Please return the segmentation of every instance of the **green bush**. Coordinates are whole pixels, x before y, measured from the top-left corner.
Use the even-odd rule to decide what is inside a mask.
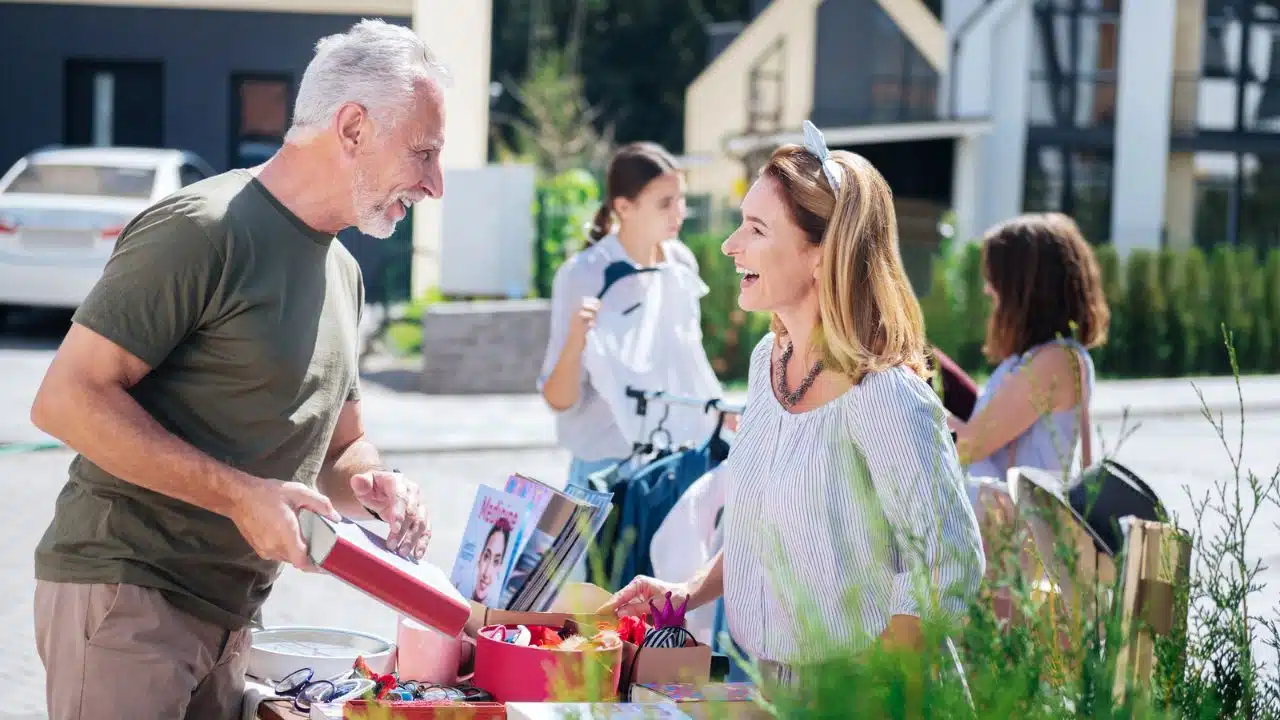
[[[1193,319],[1196,309],[1193,299],[1187,295],[1183,280],[1185,266],[1184,257],[1178,253],[1167,249],[1161,251],[1158,257],[1158,274],[1160,286],[1165,292],[1164,342],[1158,353],[1161,363],[1160,375],[1167,377],[1177,377],[1185,375],[1195,365],[1196,341],[1193,330]]]
[[[1153,252],[1135,249],[1122,261],[1111,244],[1094,247],[1111,316],[1107,343],[1092,353],[1099,373],[1111,377],[1171,377],[1230,374],[1232,367],[1222,344],[1220,327],[1224,324],[1231,327],[1242,373],[1280,373],[1280,249],[1272,251],[1263,263],[1251,250],[1222,246],[1214,249],[1208,258],[1199,248]],[[980,292],[982,282],[977,244],[970,244],[958,251],[938,258],[933,273],[935,290],[921,300],[930,342],[957,360],[969,373],[982,374],[988,366],[980,352],[988,303]]]
[[[1220,353],[1220,348],[1215,339],[1216,332],[1213,317],[1206,311],[1209,295],[1208,264],[1204,252],[1197,247],[1193,247],[1183,252],[1184,264],[1182,293],[1190,309],[1190,340],[1193,345],[1191,356],[1193,362],[1185,371],[1189,375],[1205,371]]]
[[[595,177],[586,170],[574,169],[538,181],[534,211],[537,224],[537,241],[535,245],[535,289],[539,297],[549,297],[554,274],[566,259],[583,246],[586,239],[586,229],[601,204],[601,188]]]
[[[1126,265],[1125,292],[1125,306],[1131,311],[1126,314],[1125,353],[1119,368],[1124,375],[1139,376],[1149,372],[1148,368],[1159,368],[1163,363],[1161,358],[1164,341],[1165,300],[1160,288],[1154,254],[1145,250],[1134,250]]]

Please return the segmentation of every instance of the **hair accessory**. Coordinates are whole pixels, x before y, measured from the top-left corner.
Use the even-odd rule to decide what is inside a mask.
[[[653,621],[653,625],[656,630],[668,627],[685,627],[685,613],[688,601],[687,596],[678,609],[673,608],[671,601],[671,592],[669,591],[665,594],[666,600],[665,607],[660,611],[653,603],[653,599],[649,600]]]
[[[841,167],[832,158],[823,134],[811,121],[805,120],[803,124],[804,143],[806,150],[816,157],[820,161],[824,173],[833,190],[837,192],[840,188]]]

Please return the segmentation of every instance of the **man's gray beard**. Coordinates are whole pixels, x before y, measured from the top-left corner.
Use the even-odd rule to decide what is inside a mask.
[[[356,228],[362,233],[380,239],[385,239],[391,236],[394,232],[397,222],[388,219],[385,212],[380,212],[378,203],[368,181],[368,175],[364,172],[363,167],[358,167],[353,177],[352,188],[353,204],[356,210]]]

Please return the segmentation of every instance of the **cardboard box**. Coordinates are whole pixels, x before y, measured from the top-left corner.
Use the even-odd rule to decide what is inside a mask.
[[[745,720],[765,720],[773,717],[755,702],[758,692],[752,683],[667,683],[663,684],[639,684],[632,688],[632,703],[639,705],[673,703],[683,712],[695,719],[710,718],[729,718]]]

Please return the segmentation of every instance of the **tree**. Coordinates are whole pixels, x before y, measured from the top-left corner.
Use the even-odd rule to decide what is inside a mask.
[[[528,80],[546,60],[546,48],[569,54],[567,69],[581,78],[585,106],[596,109],[591,122],[602,136],[612,127],[618,141],[653,140],[678,153],[683,149],[684,98],[686,89],[707,64],[707,23],[745,20],[750,16],[748,0],[494,0],[493,75],[495,79],[519,78]],[[509,92],[495,101],[494,115],[531,121],[521,100]],[[517,144],[518,126],[508,122],[499,130],[504,144]]]
[[[612,146],[613,127],[605,122],[603,130],[597,130],[601,112],[588,104],[584,96],[582,76],[575,70],[576,60],[571,46],[561,50],[551,49],[539,51],[530,72],[519,84],[507,79],[505,86],[524,111],[520,115],[496,113],[495,142],[499,159],[520,158],[534,163],[543,174],[552,177],[572,168],[600,169],[606,162]],[[501,131],[505,126],[513,140],[508,141]]]

